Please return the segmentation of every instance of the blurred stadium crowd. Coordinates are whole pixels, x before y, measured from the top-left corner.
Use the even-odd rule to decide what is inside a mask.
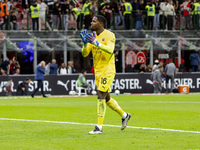
[[[75,73],[77,72],[75,68],[73,66],[73,61],[68,61],[67,65],[67,67],[65,63],[63,63],[59,66],[57,65],[59,64],[57,64],[55,59],[53,59],[52,62],[48,63],[45,68],[45,74],[47,75],[51,74],[52,75],[62,74],[60,75],[69,74]],[[1,76],[14,75],[20,75],[20,66],[19,62],[15,60],[15,56],[14,58],[10,60],[9,58],[5,58],[7,59],[1,63],[3,64],[0,65],[0,74]]]
[[[79,68],[74,68],[73,61],[68,61],[67,66],[63,61],[60,66],[58,65],[55,59],[54,58],[51,62],[46,65],[45,70],[45,75],[56,75],[58,74],[63,75],[68,74],[79,73],[83,70]],[[0,64],[0,74],[1,76],[14,75],[20,75],[20,65],[18,61],[17,61],[14,56],[11,60],[8,58]],[[186,71],[193,72],[199,72],[200,58],[198,52],[194,51],[191,53],[189,57],[190,63],[190,67],[189,69],[185,67],[184,63],[182,63],[178,68],[178,65],[176,65],[177,69],[176,68],[176,72],[188,72]],[[153,72],[155,69],[155,65],[158,65],[163,67],[163,70],[168,63],[166,63],[157,59],[156,59],[154,63],[154,67],[149,64],[145,64],[141,63],[135,64],[133,68],[127,72],[135,72],[140,73],[149,72]],[[118,59],[116,53],[115,54],[115,60],[116,70],[118,73],[119,64],[117,63]],[[89,71],[87,68],[87,72],[92,73],[94,73],[94,66],[91,67]]]
[[[9,30],[19,30],[23,29],[34,30],[55,30],[53,31],[62,30],[80,30],[84,28],[89,30],[91,18],[96,14],[100,14],[104,15],[107,20],[107,24],[106,28],[111,29],[120,29],[129,30],[127,29],[140,30],[185,30],[198,29],[200,24],[199,25],[200,3],[196,0],[128,0],[99,0],[97,1],[91,0],[26,0],[0,0],[0,7],[1,8],[0,15],[0,29]]]

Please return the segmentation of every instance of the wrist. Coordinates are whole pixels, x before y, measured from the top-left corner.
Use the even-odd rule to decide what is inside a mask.
[[[96,39],[91,43],[97,46],[98,47],[102,46],[101,45],[100,41],[99,43]]]
[[[87,43],[84,43],[83,46],[86,47],[87,47]]]

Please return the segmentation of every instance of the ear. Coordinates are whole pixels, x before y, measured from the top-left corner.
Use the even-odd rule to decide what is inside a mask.
[[[104,28],[104,26],[102,22],[99,22],[100,26]]]

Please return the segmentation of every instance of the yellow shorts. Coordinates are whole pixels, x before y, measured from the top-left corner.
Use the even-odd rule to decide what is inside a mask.
[[[104,75],[106,76],[102,75],[97,76],[99,75],[95,75],[95,79],[97,87],[98,90],[104,92],[111,92],[111,85],[114,79],[115,75],[115,73],[114,73],[110,75]]]

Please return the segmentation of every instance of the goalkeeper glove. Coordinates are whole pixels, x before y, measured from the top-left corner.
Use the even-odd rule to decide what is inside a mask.
[[[96,36],[94,31],[93,33],[89,33],[85,35],[86,40],[90,43],[97,46],[98,47],[102,46],[101,45],[101,43],[96,40]]]
[[[84,43],[85,44],[89,43],[88,42],[85,37],[88,33],[86,28],[85,30],[81,31],[80,35],[82,39],[82,40]]]

